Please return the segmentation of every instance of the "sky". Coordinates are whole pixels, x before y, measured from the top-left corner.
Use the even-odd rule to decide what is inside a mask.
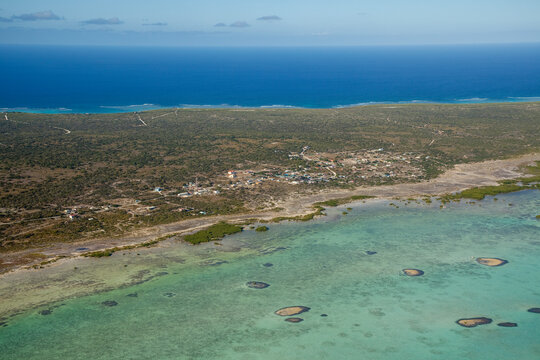
[[[131,0],[0,0],[0,44],[20,44],[160,46],[325,46],[447,44],[507,43],[540,42],[540,0],[378,0],[374,1],[346,0]]]

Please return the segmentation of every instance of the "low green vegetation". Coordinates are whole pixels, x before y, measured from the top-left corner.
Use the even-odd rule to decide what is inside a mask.
[[[262,221],[260,222],[265,222],[278,223],[284,221],[309,221],[313,219],[317,216],[320,216],[325,215],[323,211],[324,209],[323,207],[316,205],[313,207],[315,211],[311,213],[309,213],[305,215],[301,215],[289,217],[276,217],[271,219],[267,221]]]
[[[116,247],[114,248],[86,253],[81,255],[81,256],[88,257],[93,257],[97,258],[104,257],[112,256],[112,254],[116,252],[121,250],[122,249],[118,247]],[[123,249],[129,249],[127,248],[121,248]]]
[[[487,195],[494,196],[500,194],[514,192],[522,190],[527,187],[513,184],[504,184],[496,186],[491,186],[479,187],[468,189],[456,194],[451,196],[453,200],[454,199],[460,199],[464,198],[471,199],[480,200],[484,199]]]
[[[494,196],[500,194],[515,192],[530,189],[540,189],[540,185],[538,183],[540,180],[540,162],[536,162],[536,166],[527,166],[524,170],[533,176],[509,180],[505,180],[499,181],[500,185],[494,186],[488,186],[471,188],[455,194],[448,194],[441,197],[440,199],[443,203],[450,201],[458,201],[462,199],[468,199],[481,200],[488,196]]]
[[[269,230],[270,229],[266,226],[258,226],[256,229],[257,232],[265,232]]]
[[[195,244],[219,240],[228,235],[237,233],[242,231],[242,227],[237,225],[229,224],[225,222],[220,222],[215,224],[204,230],[199,231],[193,234],[188,235],[184,236],[184,240],[190,243]]]
[[[337,206],[349,203],[353,201],[362,200],[366,199],[373,198],[373,196],[358,195],[354,195],[349,197],[333,199],[321,202],[316,203],[315,205],[321,206],[332,207],[337,207]]]
[[[170,234],[153,240],[139,244],[122,246],[120,247],[116,247],[98,251],[84,253],[80,256],[87,257],[96,257],[96,258],[112,256],[115,252],[134,249],[154,246],[160,242],[173,237],[177,234]]]

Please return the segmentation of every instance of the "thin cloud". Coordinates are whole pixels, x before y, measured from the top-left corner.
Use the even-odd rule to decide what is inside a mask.
[[[13,19],[11,18],[0,17],[0,22],[13,22]]]
[[[231,24],[228,26],[238,28],[243,28],[250,27],[250,26],[247,22],[243,21],[237,21]]]
[[[269,15],[267,16],[263,16],[256,19],[259,21],[277,21],[282,20],[282,18],[276,15]]]
[[[166,26],[169,24],[162,22],[156,22],[154,23],[147,23],[141,24],[144,26]]]
[[[221,22],[216,24],[215,23],[214,27],[226,27],[227,25],[225,23]]]
[[[53,20],[60,20],[64,19],[60,17],[49,10],[50,11],[44,11],[26,14],[18,15],[19,16],[14,15],[10,18],[13,20],[30,21]]]
[[[90,25],[118,25],[124,23],[117,17],[113,17],[115,18],[104,19],[106,18],[97,18],[84,21],[80,22],[83,24]]]

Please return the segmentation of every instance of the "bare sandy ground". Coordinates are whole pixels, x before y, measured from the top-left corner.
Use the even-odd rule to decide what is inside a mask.
[[[89,248],[83,252],[101,250],[109,248],[146,242],[168,234],[177,234],[181,235],[197,231],[220,221],[239,222],[254,218],[267,220],[279,216],[291,216],[302,215],[313,211],[312,203],[356,195],[367,195],[379,198],[403,198],[438,195],[465,190],[471,187],[496,185],[499,180],[510,179],[523,176],[520,167],[540,160],[540,154],[534,153],[515,158],[502,160],[495,160],[478,163],[460,164],[436,178],[429,181],[416,183],[405,183],[392,185],[359,187],[353,190],[327,190],[323,192],[305,195],[292,195],[275,205],[286,210],[278,212],[255,212],[237,215],[216,216],[186,220],[175,223],[157,226],[140,230],[119,238],[98,239],[75,243],[59,243],[47,248],[31,249],[19,252],[0,254],[0,262],[3,273],[22,268],[18,260],[28,254],[38,252],[53,257],[60,255],[70,257],[78,256],[81,252],[77,248]]]

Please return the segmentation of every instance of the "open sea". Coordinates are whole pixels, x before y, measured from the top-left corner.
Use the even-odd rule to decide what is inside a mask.
[[[28,46],[0,46],[0,111],[61,112],[124,112],[154,109],[165,107],[263,107],[270,106],[289,107],[326,108],[376,103],[440,102],[445,103],[472,103],[540,100],[540,44],[519,44],[515,45],[494,45],[377,47],[236,48],[80,47]]]
[[[273,224],[265,234],[251,230],[224,238],[222,247],[212,244],[190,246],[170,239],[158,247],[116,254],[107,258],[63,262],[46,269],[7,274],[0,282],[0,350],[0,358],[5,360],[90,359],[310,359],[422,360],[440,359],[451,360],[540,359],[540,314],[528,312],[529,308],[540,307],[540,273],[537,268],[540,255],[540,221],[535,219],[540,207],[540,190],[529,190],[474,202],[451,203],[441,208],[439,202],[394,201],[398,208],[383,200],[354,203],[348,215],[341,214],[345,207],[328,210],[328,215],[306,223]],[[304,321],[291,324],[273,312],[284,306],[309,306],[309,311],[299,315]],[[481,316],[493,319],[491,324],[468,328],[455,324],[457,319]],[[496,257],[508,260],[508,264],[498,267],[489,267],[476,263],[474,257]],[[417,268],[426,272],[422,277],[407,277],[400,272],[405,268]],[[247,281],[262,281],[271,285],[263,290],[246,287]],[[38,306],[10,316],[16,306],[23,307]],[[519,326],[510,328],[496,326],[501,322],[515,322]]]

